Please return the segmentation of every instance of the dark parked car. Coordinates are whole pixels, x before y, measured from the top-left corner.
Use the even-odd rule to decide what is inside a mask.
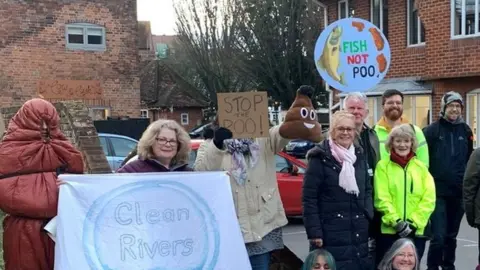
[[[193,139],[199,139],[203,137],[203,132],[204,128],[209,127],[213,124],[209,123],[206,123],[208,124],[203,124],[192,129],[189,133],[190,137]]]
[[[306,140],[296,139],[298,140],[293,140],[288,143],[285,147],[285,152],[288,154],[298,158],[305,158],[307,152],[315,146],[315,143]]]

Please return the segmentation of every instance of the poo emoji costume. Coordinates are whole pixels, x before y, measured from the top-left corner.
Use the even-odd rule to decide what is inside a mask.
[[[303,139],[319,143],[322,139],[321,126],[317,120],[317,114],[313,106],[311,99],[314,89],[309,86],[301,86],[297,91],[296,98],[287,113],[284,122],[280,128],[280,134],[283,138],[292,139]]]

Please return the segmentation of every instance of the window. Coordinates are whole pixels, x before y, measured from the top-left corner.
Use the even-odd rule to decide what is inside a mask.
[[[194,151],[190,151],[189,156],[188,166],[193,169],[194,165],[196,158],[197,154],[197,150],[192,150]]]
[[[387,1],[389,0],[371,0],[371,4],[370,6],[371,8],[370,12],[371,18],[371,22],[381,29],[386,37],[388,38],[388,8]]]
[[[479,17],[480,7],[479,9],[480,0],[451,0],[451,37],[458,37],[475,36],[479,35]]]
[[[114,156],[119,157],[126,157],[137,145],[136,141],[121,138],[111,137],[110,136],[110,141],[112,145],[113,149],[113,152]]]
[[[109,156],[108,145],[107,146],[107,141],[105,137],[99,137],[100,144],[102,148],[105,155],[105,156]]]
[[[101,26],[93,24],[84,23],[66,24],[66,46],[68,49],[79,50],[102,51],[106,50],[105,28]]]
[[[92,107],[94,108],[90,108],[89,115],[92,119],[93,120],[106,120],[110,115],[110,110],[109,108],[99,107]]]
[[[318,21],[320,25],[320,29],[323,31],[328,25],[328,13],[327,6],[322,3],[318,1],[313,1],[313,3],[317,5],[318,11],[321,14],[318,14]]]
[[[475,90],[467,94],[467,103],[466,112],[467,124],[471,127],[473,134],[474,143],[474,147],[478,147],[479,145],[477,138],[478,138],[480,129],[479,126],[480,122],[478,121],[477,116],[480,115],[478,103],[480,99],[479,100],[480,94],[480,90]]]
[[[422,128],[430,124],[431,120],[431,96],[427,95],[404,95],[403,115],[409,122],[418,126]],[[371,127],[376,124],[383,115],[382,97],[374,97],[370,96],[368,99],[368,104],[369,114],[365,122],[365,123]],[[343,97],[341,103],[343,106]]]
[[[418,10],[415,6],[415,0],[407,0],[407,46],[414,45],[423,45],[425,42],[425,29],[423,23],[422,23],[418,14]]]
[[[288,161],[284,158],[278,155],[275,155],[276,172],[280,172],[284,173],[288,172],[288,169],[290,165]]]
[[[348,0],[340,0],[338,3],[338,18],[341,19],[347,18],[351,17],[354,13],[354,11],[353,10],[349,10],[349,5]]]
[[[181,125],[188,125],[189,123],[189,117],[188,113],[182,113],[181,116]]]
[[[143,118],[149,118],[148,110],[141,110],[140,113],[140,117]]]

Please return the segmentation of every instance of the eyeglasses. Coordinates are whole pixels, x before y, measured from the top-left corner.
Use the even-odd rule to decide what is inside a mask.
[[[355,131],[355,129],[350,127],[337,127],[336,130],[341,133],[348,132],[346,133],[351,133]]]
[[[168,140],[165,138],[155,138],[156,142],[162,145],[167,145],[167,143],[171,145],[171,146],[175,146],[179,143],[175,140]]]

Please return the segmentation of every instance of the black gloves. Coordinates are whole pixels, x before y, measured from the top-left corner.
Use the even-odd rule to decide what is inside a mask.
[[[395,228],[396,231],[398,236],[401,238],[405,238],[407,237],[411,238],[415,237],[415,234],[417,229],[410,220],[405,221],[401,220],[398,220],[397,223],[394,228]]]
[[[231,139],[233,136],[232,132],[228,129],[221,127],[219,127],[214,133],[214,135],[213,142],[218,149],[223,149],[224,147],[224,140]]]

